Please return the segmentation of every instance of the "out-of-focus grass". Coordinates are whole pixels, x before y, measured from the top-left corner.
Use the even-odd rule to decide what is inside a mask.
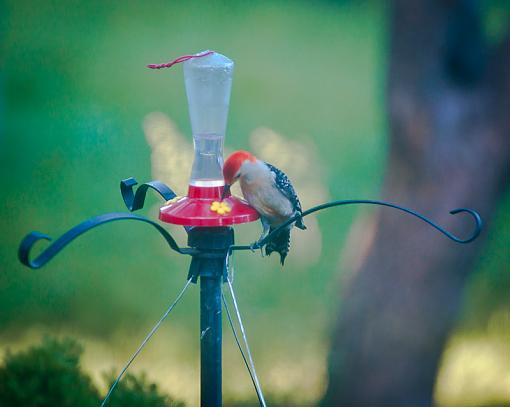
[[[181,68],[153,72],[143,66],[207,48],[217,50],[236,60],[236,67],[226,148],[250,148],[250,134],[263,125],[302,145],[311,145],[317,152],[324,176],[318,181],[332,198],[377,197],[385,155],[385,129],[383,97],[386,56],[386,11],[375,2],[267,2],[251,3],[132,1],[115,4],[97,1],[41,2],[3,1],[0,30],[0,167],[3,178],[0,212],[0,322],[2,343],[30,343],[43,332],[77,335],[85,345],[84,363],[98,378],[102,370],[121,365],[184,282],[189,259],[175,256],[155,233],[141,225],[111,224],[78,239],[44,269],[32,272],[19,265],[15,254],[22,235],[34,229],[56,236],[87,217],[109,211],[124,210],[118,189],[119,180],[132,175],[142,182],[151,178],[151,151],[141,126],[148,114],[159,111],[170,117],[189,142],[190,134]],[[282,273],[276,258],[263,259],[252,253],[236,254],[236,285],[262,383],[269,392],[310,404],[323,391],[328,335],[339,293],[339,255],[355,209],[341,209],[322,214],[317,218],[323,242],[319,261],[304,268],[289,255],[289,264]],[[141,356],[134,369],[145,368],[151,376],[191,403],[197,403],[198,294],[196,289],[188,293],[158,337]],[[227,398],[240,399],[252,396],[250,384],[231,340],[226,332],[224,382]],[[504,268],[506,257],[495,257],[494,263],[472,288],[472,298],[483,298],[483,316],[491,313],[493,299],[477,288]],[[258,226],[242,226],[237,229],[237,241],[248,242],[256,238]],[[508,247],[509,236],[494,234],[499,246]],[[498,286],[510,286],[510,278],[500,272]],[[502,308],[509,306],[503,288],[499,293]],[[150,203],[141,213],[156,216]]]

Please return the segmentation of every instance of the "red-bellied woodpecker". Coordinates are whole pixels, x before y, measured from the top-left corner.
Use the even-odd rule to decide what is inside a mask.
[[[259,213],[263,228],[263,232],[257,243],[262,241],[267,235],[280,225],[297,214],[302,214],[300,201],[288,177],[279,169],[258,159],[249,152],[240,150],[231,154],[225,162],[223,169],[225,184],[225,192],[229,190],[230,186],[238,180],[244,197],[253,208]],[[267,243],[265,250],[267,255],[277,251],[280,255],[280,261],[283,266],[290,247],[290,231],[294,225],[303,230],[307,228],[299,217],[296,222],[283,229]]]

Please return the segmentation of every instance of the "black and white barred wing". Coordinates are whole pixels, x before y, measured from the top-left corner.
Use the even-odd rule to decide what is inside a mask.
[[[293,207],[295,213],[302,214],[302,209],[301,204],[293,186],[285,173],[276,167],[266,162],[265,164],[269,167],[270,171],[273,173],[273,177],[276,185],[280,192],[289,199]],[[296,222],[296,227],[304,230],[306,228],[301,217]]]

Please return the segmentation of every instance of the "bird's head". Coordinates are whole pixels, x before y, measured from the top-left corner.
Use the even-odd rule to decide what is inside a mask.
[[[227,159],[224,164],[223,169],[223,173],[225,184],[222,199],[224,198],[226,194],[230,191],[230,187],[243,175],[243,165],[247,162],[256,162],[257,160],[255,156],[248,152],[243,150],[238,150],[231,154]]]

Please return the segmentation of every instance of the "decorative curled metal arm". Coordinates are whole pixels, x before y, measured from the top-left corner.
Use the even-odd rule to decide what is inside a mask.
[[[53,240],[48,235],[37,232],[30,232],[21,242],[18,252],[18,256],[21,263],[33,269],[41,268],[72,241],[79,236],[92,229],[103,224],[120,220],[132,220],[144,222],[154,227],[163,237],[171,248],[175,251],[181,254],[193,254],[195,250],[187,248],[180,248],[174,239],[161,225],[146,218],[138,215],[127,213],[109,213],[89,219],[77,225],[62,235],[36,258],[31,261],[29,257],[30,251],[36,242],[40,240]]]
[[[159,181],[151,181],[143,184],[138,187],[135,194],[133,191],[133,187],[138,184],[135,178],[131,177],[120,182],[121,193],[125,204],[129,211],[134,211],[143,208],[146,195],[148,189],[151,188],[156,191],[167,201],[177,196],[167,185]]]
[[[425,222],[453,241],[464,244],[474,241],[479,235],[482,229],[483,223],[479,213],[473,210],[466,208],[460,208],[452,210],[449,213],[453,215],[460,213],[467,213],[471,215],[475,222],[475,229],[469,237],[464,239],[459,238],[435,223],[431,220],[415,211],[398,205],[383,201],[369,200],[342,200],[330,202],[313,207],[291,218],[271,232],[261,241],[249,246],[231,246],[229,250],[231,252],[235,250],[251,250],[261,248],[266,244],[282,229],[290,225],[298,219],[306,216],[318,211],[338,206],[360,204],[377,205],[389,207],[399,210],[414,216]]]

